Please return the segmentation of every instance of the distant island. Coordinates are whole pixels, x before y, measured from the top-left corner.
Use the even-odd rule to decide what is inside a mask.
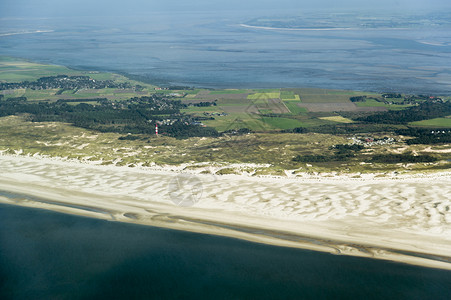
[[[430,27],[450,27],[449,15],[445,12],[442,13],[428,14],[417,16],[399,15],[395,17],[391,15],[381,15],[346,13],[311,14],[305,13],[298,16],[283,16],[260,17],[248,21],[243,25],[256,28],[277,29],[306,30],[335,30],[358,29],[400,29]]]

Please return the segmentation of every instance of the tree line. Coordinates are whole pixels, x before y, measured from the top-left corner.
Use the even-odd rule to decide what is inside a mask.
[[[354,120],[367,123],[386,124],[405,124],[409,122],[419,121],[429,119],[448,116],[451,115],[451,101],[446,102],[426,102],[422,103],[417,106],[410,107],[403,110],[395,111],[389,111],[378,113],[363,117],[359,117]]]
[[[218,132],[214,129],[195,125],[195,118],[181,113],[179,109],[185,106],[179,101],[169,100],[159,95],[153,95],[148,97],[132,98],[126,101],[114,102],[101,100],[99,105],[94,105],[86,103],[82,103],[75,105],[70,105],[66,101],[48,102],[4,101],[0,101],[0,116],[5,116],[19,114],[29,114],[31,120],[36,122],[53,121],[70,123],[79,127],[105,132],[115,132],[123,134],[133,133],[134,134],[155,134],[155,124],[159,123],[159,133],[178,138],[185,138],[195,136],[218,136]]]
[[[411,128],[395,130],[395,133],[399,135],[410,136],[415,137],[405,142],[410,145],[415,144],[434,144],[447,143],[451,143],[451,130],[442,128],[427,128],[409,127]]]

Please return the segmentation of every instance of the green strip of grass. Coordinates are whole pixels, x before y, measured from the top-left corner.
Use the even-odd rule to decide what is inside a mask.
[[[299,95],[295,94],[291,91],[281,91],[280,94],[280,98],[284,101],[300,101],[300,99]]]
[[[254,100],[262,100],[275,99],[279,99],[280,95],[280,93],[278,92],[265,92],[261,93],[257,93],[250,95],[248,95],[247,99]]]
[[[303,107],[299,107],[297,104],[301,102],[298,102],[284,101],[284,103],[293,115],[294,114],[306,113],[307,109]]]
[[[286,118],[276,117],[263,117],[261,118],[263,122],[272,126],[279,129],[290,129],[298,127],[301,127],[305,125],[304,123],[298,120]]]
[[[451,116],[449,116],[445,118],[436,118],[427,120],[412,122],[408,124],[418,126],[435,127],[442,127],[451,128]]]
[[[218,90],[216,91],[212,91],[208,93],[211,95],[215,95],[232,94],[238,94],[249,93],[249,91],[247,90]]]
[[[412,106],[410,105],[405,105],[391,104],[393,105],[383,103],[375,100],[373,99],[367,99],[366,101],[362,102],[355,102],[356,106],[361,107],[385,107],[390,110],[400,110]]]

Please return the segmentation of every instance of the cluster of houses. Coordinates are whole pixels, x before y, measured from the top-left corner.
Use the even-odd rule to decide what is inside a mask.
[[[352,137],[348,139],[352,140],[351,141],[351,144],[364,145],[362,146],[368,147],[376,145],[383,145],[392,144],[396,142],[394,138],[388,137],[386,137],[382,139],[377,139],[370,137]]]
[[[146,122],[151,123],[153,123],[154,122],[160,126],[163,125],[167,126],[174,125],[176,122],[183,121],[182,119],[165,119],[161,120],[153,121],[155,120],[149,120]],[[183,123],[186,125],[192,125],[206,127],[206,125],[199,121],[184,121]]]
[[[183,97],[187,94],[183,93],[170,93],[168,94],[167,95],[167,96],[172,97]]]
[[[178,119],[165,119],[161,120],[153,121],[155,120],[149,120],[146,122],[151,123],[153,123],[154,122],[159,125],[165,125],[167,126],[172,125],[176,122],[180,120]]]
[[[37,80],[32,82],[26,81],[15,83],[8,83],[0,82],[0,90],[11,90],[28,88],[34,90],[57,89],[69,90],[78,89],[99,89],[108,88],[127,89],[132,87],[130,83],[126,82],[115,82],[111,80],[97,80],[93,79],[88,76],[76,76],[59,75],[55,76],[42,77]]]
[[[416,100],[409,100],[405,99],[401,102],[387,101],[383,101],[384,104],[389,105],[416,105],[419,103],[414,101]]]
[[[111,102],[107,101],[104,103],[107,105],[111,105],[115,109],[129,109],[129,105],[140,105],[151,111],[177,110],[181,105],[177,102],[169,100],[162,96],[158,95],[149,95],[151,96],[135,97],[131,98],[127,100]]]
[[[170,93],[166,94],[166,96],[173,97],[182,97],[186,96],[186,93],[172,92],[174,93]],[[156,91],[163,91],[170,90],[170,88],[157,87],[153,89]]]
[[[382,102],[385,104],[392,105],[396,104],[400,105],[416,105],[418,104],[418,100],[426,101],[436,103],[444,103],[445,100],[441,98],[436,96],[416,95],[405,95],[404,99],[401,94],[383,94],[382,96],[385,101]],[[397,98],[397,99],[403,98],[403,99],[402,101],[388,101],[385,99],[394,99],[392,98]]]
[[[206,125],[199,121],[192,121],[191,124],[192,125],[206,127]]]

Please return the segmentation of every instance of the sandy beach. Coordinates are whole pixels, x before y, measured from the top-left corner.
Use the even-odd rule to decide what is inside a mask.
[[[451,270],[451,172],[444,172],[435,174],[387,178],[370,177],[357,179],[343,176],[323,177],[264,178],[239,175],[215,175],[187,173],[180,168],[136,168],[108,166],[40,157],[28,157],[17,155],[0,155],[0,202],[110,220],[234,237],[262,243],[302,248],[339,254],[370,257]]]

